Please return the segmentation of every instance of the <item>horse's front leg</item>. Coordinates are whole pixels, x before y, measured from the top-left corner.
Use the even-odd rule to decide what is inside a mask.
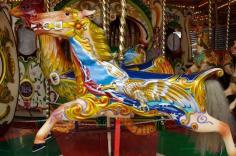
[[[236,150],[233,139],[231,131],[229,125],[223,122],[218,120],[211,116],[207,113],[194,113],[191,117],[190,121],[186,126],[191,128],[193,131],[202,133],[213,132],[219,133],[220,135],[223,139],[227,152],[229,156],[236,156]],[[205,137],[206,145],[213,147],[215,143],[216,144],[217,144],[216,140],[207,139],[207,141]],[[201,143],[201,148],[203,145],[203,143]],[[208,133],[207,135],[209,135]],[[215,149],[214,147],[213,149]],[[214,152],[216,152],[215,150]]]
[[[37,133],[34,141],[33,152],[39,151],[39,150],[44,148],[45,146],[45,140],[46,138],[50,133],[56,123],[63,121],[68,121],[64,114],[65,108],[67,108],[71,106],[76,104],[82,106],[85,110],[86,106],[86,102],[80,99],[78,99],[64,104],[59,107],[55,110],[53,112],[44,124],[39,130]]]

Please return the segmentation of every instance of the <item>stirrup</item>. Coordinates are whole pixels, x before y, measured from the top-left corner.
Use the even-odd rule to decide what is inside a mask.
[[[52,138],[53,137],[52,134],[50,134],[45,138],[45,142],[46,141]]]
[[[32,148],[32,152],[36,152],[41,150],[45,148],[46,146],[46,144],[45,143],[42,143],[38,144],[34,144]]]

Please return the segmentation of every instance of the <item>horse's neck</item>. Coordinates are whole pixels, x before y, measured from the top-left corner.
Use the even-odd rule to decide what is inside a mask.
[[[81,44],[76,38],[71,38],[70,41],[71,46],[73,49],[73,59],[74,64],[81,66],[81,68],[77,68],[77,69],[81,69],[80,71],[75,71],[75,75],[78,72],[78,75],[80,75],[81,70],[85,77],[85,80],[91,80],[100,85],[106,85],[111,83],[117,80],[118,79],[122,79],[126,77],[127,77],[126,73],[124,72],[114,64],[111,63],[106,61],[98,60],[100,59],[95,56],[97,55],[92,55],[91,56],[92,52],[88,52]],[[79,65],[78,63],[79,61]]]
[[[88,42],[88,44],[91,49],[92,50],[88,51],[89,53],[93,55],[98,59],[101,61],[109,61],[113,60],[113,56],[112,56],[110,48],[108,44],[107,45],[107,40],[103,29],[102,29],[92,22],[87,18],[81,23],[87,23],[85,24],[84,25],[85,29],[83,30],[82,35],[83,35],[82,38],[86,38]]]
[[[43,71],[43,72],[48,79],[51,72],[57,72],[58,74],[62,74],[69,71],[71,68],[71,64],[69,60],[66,57],[61,47],[58,39],[54,37],[46,35],[41,35],[39,36],[40,44],[40,49],[41,67]]]

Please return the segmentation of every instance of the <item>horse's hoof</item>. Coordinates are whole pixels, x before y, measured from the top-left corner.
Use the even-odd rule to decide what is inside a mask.
[[[32,152],[36,152],[40,150],[41,150],[46,147],[45,143],[40,143],[42,144],[34,144],[32,148]]]
[[[45,142],[46,141],[52,138],[52,134],[50,134],[45,138]]]

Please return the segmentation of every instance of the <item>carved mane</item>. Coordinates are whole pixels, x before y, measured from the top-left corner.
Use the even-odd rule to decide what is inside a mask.
[[[78,30],[77,36],[74,37],[81,43],[82,47],[88,51],[93,56],[94,56],[101,61],[109,61],[113,59],[110,48],[107,43],[107,41],[103,29],[99,27],[87,18],[85,18],[80,21],[80,23],[84,29],[80,30]]]

